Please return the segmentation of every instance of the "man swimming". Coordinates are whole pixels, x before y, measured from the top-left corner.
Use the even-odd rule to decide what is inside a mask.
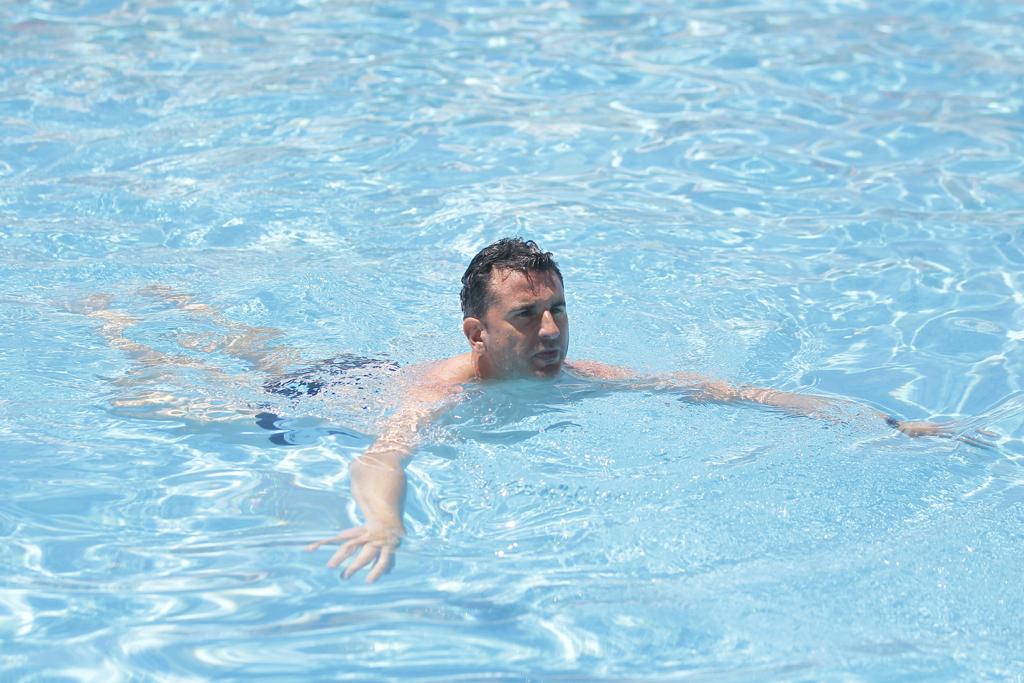
[[[473,258],[462,278],[463,332],[469,344],[470,351],[432,364],[412,387],[371,446],[349,465],[352,494],[365,520],[363,525],[308,545],[307,550],[315,550],[327,544],[340,544],[327,563],[333,569],[352,557],[342,575],[346,578],[372,564],[366,579],[372,583],[392,567],[395,553],[404,535],[403,508],[406,486],[405,466],[417,448],[421,429],[452,405],[466,385],[481,381],[528,378],[546,382],[564,373],[623,389],[675,391],[691,401],[761,405],[823,419],[838,419],[829,409],[846,402],[746,385],[738,386],[688,373],[645,376],[631,370],[592,361],[568,360],[569,324],[562,275],[551,254],[540,249],[533,241],[506,237],[486,247]],[[907,422],[877,412],[877,416],[908,436],[951,435],[942,425],[925,422]]]

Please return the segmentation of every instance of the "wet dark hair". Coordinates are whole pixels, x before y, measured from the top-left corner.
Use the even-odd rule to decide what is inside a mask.
[[[551,253],[542,251],[534,241],[516,237],[501,239],[482,249],[471,261],[462,278],[463,285],[460,296],[462,310],[465,318],[471,317],[482,318],[491,303],[491,293],[489,289],[490,276],[494,269],[506,269],[528,274],[536,272],[552,272],[558,275],[559,281],[564,283],[561,273]]]

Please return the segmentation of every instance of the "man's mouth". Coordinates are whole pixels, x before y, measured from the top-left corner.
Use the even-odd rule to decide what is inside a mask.
[[[535,354],[535,357],[544,363],[549,364],[556,362],[560,359],[561,353],[559,349],[550,349]]]

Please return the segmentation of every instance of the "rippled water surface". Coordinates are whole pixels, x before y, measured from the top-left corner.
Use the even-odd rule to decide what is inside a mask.
[[[39,1],[0,6],[0,435],[0,679],[13,680],[337,679],[342,680],[1017,680],[1024,676],[1024,312],[1024,9],[1016,2],[532,2],[470,3]],[[841,425],[739,407],[688,404],[669,394],[591,392],[573,383],[481,387],[434,427],[409,470],[408,534],[393,572],[376,584],[343,580],[304,544],[357,523],[345,465],[373,439],[411,364],[463,351],[457,280],[476,249],[505,234],[523,234],[556,253],[565,276],[573,325],[571,354],[655,372],[686,370],[794,391],[849,397],[865,407]],[[369,356],[404,369],[300,400],[265,393],[269,371],[345,354]],[[951,420],[958,434],[988,429],[989,449],[947,439],[910,439],[887,428],[868,408],[912,419]],[[271,432],[252,419],[259,405],[282,416]]]

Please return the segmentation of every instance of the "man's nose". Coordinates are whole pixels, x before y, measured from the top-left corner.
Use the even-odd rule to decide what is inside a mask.
[[[551,339],[559,337],[560,330],[555,321],[551,312],[549,311],[544,311],[542,315],[539,335],[543,338]]]

